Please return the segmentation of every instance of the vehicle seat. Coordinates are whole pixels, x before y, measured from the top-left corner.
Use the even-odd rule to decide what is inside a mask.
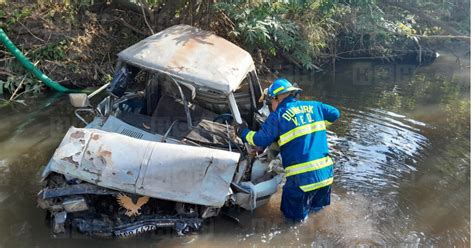
[[[152,118],[158,118],[162,119],[167,118],[171,121],[176,120],[181,120],[186,121],[186,115],[183,103],[181,99],[176,99],[169,96],[163,95],[157,105],[156,109],[153,111]],[[200,121],[204,119],[212,121],[218,115],[195,104],[190,104],[189,109],[192,121],[194,125],[197,125]]]

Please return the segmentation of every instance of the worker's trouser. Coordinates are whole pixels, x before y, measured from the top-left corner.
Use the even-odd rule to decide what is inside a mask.
[[[311,191],[307,192],[302,191],[299,187],[283,187],[282,197],[281,202],[281,210],[286,218],[297,220],[304,220],[308,215],[312,211],[317,211],[330,204],[331,185],[325,187]]]

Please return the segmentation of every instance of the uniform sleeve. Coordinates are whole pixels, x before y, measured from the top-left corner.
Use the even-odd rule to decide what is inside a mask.
[[[327,126],[329,126],[330,125],[340,117],[340,111],[336,108],[332,106],[322,103],[321,104],[321,108],[326,125]]]
[[[272,112],[267,119],[262,125],[259,131],[253,131],[249,129],[245,129],[242,133],[240,138],[245,142],[255,146],[264,147],[268,146],[279,137],[279,129],[278,116],[276,112]]]

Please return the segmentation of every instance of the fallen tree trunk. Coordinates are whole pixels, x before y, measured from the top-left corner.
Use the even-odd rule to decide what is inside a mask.
[[[418,35],[417,37],[425,39],[456,39],[461,40],[466,42],[470,42],[470,36],[463,36],[445,35],[432,35],[428,36],[424,35]]]

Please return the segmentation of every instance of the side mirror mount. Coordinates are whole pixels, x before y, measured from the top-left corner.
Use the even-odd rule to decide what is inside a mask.
[[[70,94],[69,95],[70,104],[76,108],[80,108],[91,107],[88,95],[84,93],[72,93]]]

